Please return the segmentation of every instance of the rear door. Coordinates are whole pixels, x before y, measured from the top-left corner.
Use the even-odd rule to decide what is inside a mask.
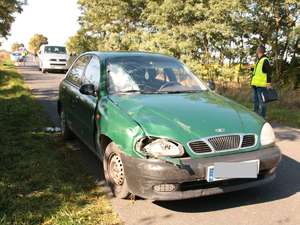
[[[81,127],[85,132],[83,133],[84,139],[86,143],[90,148],[94,150],[95,142],[94,144],[95,136],[95,116],[96,108],[98,100],[100,80],[100,61],[98,57],[97,56],[93,56],[89,62],[85,70],[85,76],[84,74],[82,84],[93,84],[96,90],[95,95],[82,95],[81,98],[81,104],[78,112],[81,116],[81,123],[82,121]]]
[[[64,81],[63,92],[64,92],[63,107],[67,121],[69,126],[76,135],[82,138],[84,132],[81,128],[82,120],[80,112],[81,103],[82,95],[79,91],[79,89],[82,84],[82,80],[84,73],[85,69],[91,58],[91,55],[83,55],[76,60],[70,69]]]

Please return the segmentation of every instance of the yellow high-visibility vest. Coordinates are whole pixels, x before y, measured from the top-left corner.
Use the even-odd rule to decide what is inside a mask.
[[[267,74],[263,72],[263,65],[266,59],[267,60],[269,59],[266,57],[262,57],[255,65],[253,72],[252,80],[251,81],[251,85],[253,86],[262,87],[266,87],[267,85]]]

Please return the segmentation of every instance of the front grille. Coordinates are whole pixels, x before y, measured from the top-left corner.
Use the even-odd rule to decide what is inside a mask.
[[[209,143],[211,144],[215,151],[220,151],[232,149],[236,149],[239,147],[240,141],[240,135],[231,135],[229,136],[225,136],[213,137],[208,139]]]
[[[199,154],[202,153],[207,153],[217,151],[236,150],[234,149],[253,147],[256,143],[256,138],[255,134],[231,134],[233,135],[220,136],[210,137],[199,140],[193,141],[188,143],[190,149]]]
[[[241,147],[243,148],[247,147],[251,147],[251,146],[255,145],[255,136],[253,135],[245,135],[243,138],[242,144]]]
[[[59,59],[60,62],[66,62],[68,60],[64,59]]]
[[[55,59],[51,59],[48,61],[58,61]]]
[[[65,66],[65,64],[51,63],[49,64],[52,66]]]
[[[198,153],[204,153],[211,152],[211,148],[203,141],[197,141],[189,143],[190,148],[195,152]]]

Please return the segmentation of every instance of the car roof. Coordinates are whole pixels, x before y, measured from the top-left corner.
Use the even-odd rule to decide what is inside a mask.
[[[99,56],[100,58],[104,59],[108,59],[120,57],[124,57],[129,56],[127,57],[138,56],[149,56],[158,57],[162,57],[170,59],[175,59],[174,57],[162,54],[149,52],[135,51],[102,51],[104,52],[96,51],[90,51],[83,54],[94,54]]]

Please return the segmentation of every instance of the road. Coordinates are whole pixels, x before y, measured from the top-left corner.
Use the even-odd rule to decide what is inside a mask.
[[[190,225],[196,224],[207,225],[262,225],[260,224],[268,225],[285,224],[296,225],[300,224],[300,134],[300,130],[287,127],[275,126],[278,147],[279,146],[283,154],[283,159],[278,170],[277,178],[271,183],[264,186],[238,192],[220,195],[194,199],[170,202],[153,202],[148,200],[136,199],[135,201],[129,200],[120,200],[113,198],[111,200],[113,207],[125,224],[132,225],[136,224],[155,225],[181,225],[185,224]],[[64,75],[52,73],[42,74],[35,66],[29,67],[20,67],[19,71],[23,76],[25,81],[32,90],[33,94],[42,105],[54,124],[59,125],[56,110],[56,104],[58,85]],[[101,168],[101,163],[82,145],[74,144],[81,155],[81,162],[84,167],[95,179],[98,183],[103,184],[103,174]]]

